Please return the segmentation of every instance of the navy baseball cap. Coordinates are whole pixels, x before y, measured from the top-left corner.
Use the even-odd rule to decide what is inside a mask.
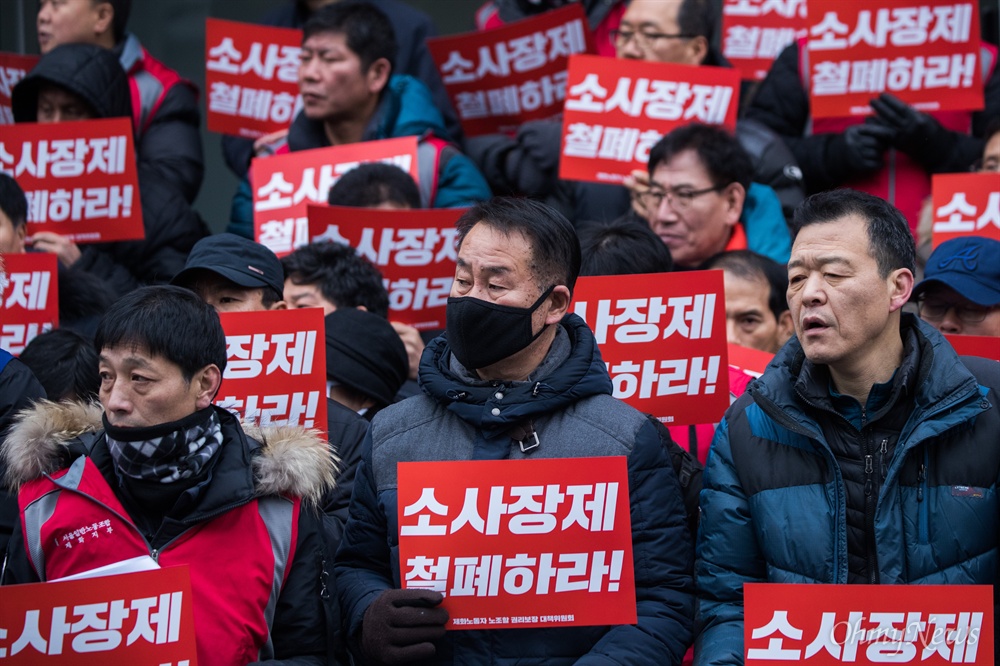
[[[242,287],[249,288],[272,287],[280,297],[284,290],[284,275],[282,266],[276,255],[267,247],[246,238],[230,233],[221,233],[204,238],[196,243],[189,255],[183,269],[170,281],[173,285],[186,286],[198,270],[209,270]]]
[[[913,297],[917,298],[928,288],[938,283],[949,287],[967,299],[981,306],[991,307],[1000,304],[1000,241],[982,237],[967,236],[949,240],[943,243],[932,252],[926,264],[924,278],[914,289]]]

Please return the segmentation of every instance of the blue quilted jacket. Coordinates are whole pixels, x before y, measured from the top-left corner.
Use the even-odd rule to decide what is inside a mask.
[[[859,436],[847,420],[817,406],[815,396],[829,393],[828,376],[807,361],[796,338],[792,339],[726,414],[717,431],[704,473],[696,570],[699,606],[696,622],[695,664],[743,664],[743,584],[749,582],[802,583],[846,583],[848,579],[848,537],[844,477],[830,446],[829,437]],[[959,358],[941,334],[911,315],[904,315],[901,330],[907,352],[899,373],[913,372],[912,391],[899,399],[906,410],[874,509],[874,555],[877,581],[882,584],[983,584],[997,587],[1000,510],[997,488],[1000,472],[1000,412],[996,409],[1000,387],[1000,364],[982,359]],[[861,431],[860,437],[879,424],[870,421]]]

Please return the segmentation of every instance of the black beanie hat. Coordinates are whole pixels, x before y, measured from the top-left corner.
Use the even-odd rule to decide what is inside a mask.
[[[336,310],[325,317],[327,356],[327,377],[376,400],[382,405],[390,404],[408,376],[409,362],[405,346],[389,322],[385,319],[369,312],[349,307],[343,307]]]

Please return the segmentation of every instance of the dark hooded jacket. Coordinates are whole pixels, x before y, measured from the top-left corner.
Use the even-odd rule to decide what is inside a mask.
[[[138,163],[139,186],[145,236],[143,240],[93,244],[80,247],[83,255],[74,265],[74,269],[85,270],[102,278],[117,296],[143,284],[167,282],[182,269],[188,252],[198,240],[209,233],[201,218],[189,205],[180,191],[147,164]],[[128,78],[113,53],[96,46],[81,44],[61,45],[43,56],[36,66],[13,90],[12,101],[15,122],[34,122],[37,117],[37,97],[43,84],[54,84],[82,98],[97,118],[132,117]]]
[[[636,625],[447,632],[430,664],[560,665],[565,664],[679,664],[691,638],[691,546],[680,488],[668,454],[654,426],[639,412],[611,397],[612,385],[594,337],[584,321],[574,314],[565,316],[548,354],[527,381],[503,383],[479,380],[455,360],[445,337],[438,337],[425,348],[420,365],[420,383],[425,393],[383,409],[373,420],[356,480],[348,521],[335,564],[336,579],[349,640],[357,642],[366,608],[383,591],[400,586],[397,499],[397,462],[526,459],[526,455],[509,433],[516,424],[531,420],[540,444],[533,458],[627,456],[637,611]]]

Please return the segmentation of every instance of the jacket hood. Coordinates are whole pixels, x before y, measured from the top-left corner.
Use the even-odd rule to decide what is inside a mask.
[[[102,432],[102,407],[97,403],[41,401],[17,415],[0,452],[0,468],[5,469],[4,485],[14,491],[27,482],[62,469],[76,457],[87,453],[87,446],[79,439],[87,434]],[[258,427],[247,425],[244,432],[261,446],[252,459],[255,490],[262,495],[289,495],[299,497],[310,504],[318,504],[323,495],[335,486],[336,462],[328,446],[315,431],[292,426]],[[224,446],[233,446],[235,442],[227,439]],[[229,413],[219,410],[222,417]]]
[[[559,324],[569,339],[569,354],[565,361],[537,380],[509,383],[482,381],[456,373],[452,363],[452,356],[446,336],[440,336],[427,345],[421,358],[419,373],[419,383],[425,392],[468,423],[485,430],[505,430],[520,422],[544,414],[559,411],[580,400],[595,395],[612,393],[613,386],[593,335],[585,321],[575,314],[567,314]],[[498,416],[493,414],[493,397],[502,387],[504,407]]]
[[[114,52],[94,45],[84,44],[66,44],[57,47],[41,58],[33,69],[14,88],[12,94],[12,108],[15,122],[35,122],[37,118],[37,101],[40,88],[46,84],[54,84],[80,97],[87,103],[98,118],[132,117],[130,83]]]

